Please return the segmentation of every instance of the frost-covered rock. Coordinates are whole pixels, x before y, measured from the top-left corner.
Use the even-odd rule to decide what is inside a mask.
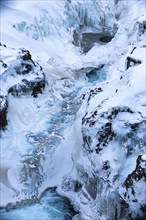
[[[101,44],[105,44],[110,42],[114,36],[109,33],[104,32],[100,33],[92,32],[94,33],[82,33],[81,41],[80,44],[82,49],[84,53],[86,53],[97,43]]]
[[[7,110],[8,106],[7,97],[5,96],[0,96],[0,130],[4,129],[5,127],[8,123],[7,116]]]
[[[38,63],[33,61],[30,52],[26,50],[20,49],[21,50],[16,50],[12,48],[9,48],[4,45],[1,44],[1,73],[0,77],[1,91],[1,107],[0,111],[1,117],[1,128],[4,128],[7,124],[8,123],[7,119],[8,97],[9,93],[10,94],[14,96],[19,96],[30,94],[34,97],[37,97],[39,93],[42,93],[45,87],[46,81],[45,75],[42,68]]]
[[[136,167],[134,171],[128,175],[123,185],[123,188],[121,188],[121,196],[123,199],[128,205],[128,210],[127,208],[128,213],[127,214],[130,218],[135,219],[143,219],[146,214],[146,201],[145,192],[146,174],[146,161],[143,155],[139,155],[136,162]]]
[[[99,220],[100,219],[145,219],[145,209],[146,201],[141,189],[145,189],[145,156],[142,156],[145,152],[146,141],[145,136],[146,121],[145,108],[145,57],[146,49],[141,39],[145,33],[142,35],[138,28],[135,38],[141,46],[131,46],[124,56],[119,55],[119,60],[116,60],[117,63],[112,64],[109,69],[109,79],[101,82],[89,89],[89,88],[82,94],[83,102],[81,107],[77,115],[77,121],[81,126],[82,146],[80,147],[80,154],[76,160],[75,166],[77,174],[67,178],[63,182],[62,191],[76,203],[82,214],[80,218]],[[75,191],[74,183],[78,180],[81,183],[79,191]],[[87,71],[86,76],[91,77],[95,75],[94,69]],[[110,78],[111,74],[114,76],[112,80]]]
[[[6,94],[10,93],[15,96],[19,96],[21,95],[30,93],[32,96],[37,97],[37,94],[42,92],[45,86],[45,82],[46,82],[44,73],[41,66],[36,62],[33,61],[30,52],[24,49],[18,50],[13,49],[2,46],[1,45],[2,48],[1,61],[3,69],[0,77],[0,81],[2,85],[2,93]],[[14,54],[8,58],[7,57],[7,53]]]
[[[138,155],[143,155],[145,151],[145,131],[146,125],[145,106],[144,102],[145,92],[144,78],[145,76],[144,65],[145,47],[135,48],[133,55],[135,60],[139,59],[141,61],[130,67],[116,80],[104,83],[104,81],[100,87],[94,87],[84,94],[84,104],[85,112],[82,118],[82,123],[81,128],[83,141],[82,150],[82,155],[76,166],[79,178],[82,182],[82,188],[86,188],[86,194],[92,198],[88,202],[94,214],[92,215],[93,219],[102,219],[103,215],[107,219],[119,219],[125,216],[125,215],[131,219],[144,219],[146,202],[140,188],[145,188],[145,180],[144,159]],[[85,194],[80,192],[79,198]]]

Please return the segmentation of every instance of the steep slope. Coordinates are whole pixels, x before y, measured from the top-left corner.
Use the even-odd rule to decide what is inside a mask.
[[[71,175],[64,180],[62,188],[60,192],[65,192],[80,208],[82,215],[77,217],[80,219],[145,219],[146,197],[146,188],[145,184],[146,178],[145,142],[146,120],[146,108],[145,99],[146,91],[145,84],[146,80],[145,75],[145,69],[146,47],[145,43],[146,32],[145,21],[141,7],[144,2],[141,1],[138,8],[138,4],[132,5],[128,12],[124,14],[124,18],[120,18],[118,23],[119,27],[114,39],[109,45],[111,46],[110,55],[114,57],[111,61],[109,58],[108,79],[105,83],[100,83],[85,92],[83,96],[83,104],[77,115],[78,120],[75,122],[82,127],[76,131],[79,137],[79,131],[82,142],[78,147],[79,149],[76,154],[73,152],[75,164],[75,168],[74,175]],[[137,9],[137,13],[141,12],[138,17],[136,13],[131,17],[135,6]],[[97,51],[93,48],[94,52]]]

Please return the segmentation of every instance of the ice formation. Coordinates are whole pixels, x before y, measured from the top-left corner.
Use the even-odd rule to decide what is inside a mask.
[[[0,60],[1,68],[0,81],[1,85],[0,106],[1,140],[1,180],[0,184],[1,206],[11,209],[11,207],[36,202],[47,188],[56,187],[58,193],[70,199],[78,214],[74,216],[74,220],[104,220],[144,219],[146,210],[146,156],[145,152],[146,136],[145,70],[146,48],[146,4],[144,0],[127,1],[111,0],[100,0],[78,1],[66,0],[64,1],[16,1],[11,2],[7,1],[1,3],[1,56]],[[39,210],[39,204],[33,206]],[[21,213],[25,214],[25,209],[21,209]],[[44,219],[51,218],[44,214]]]

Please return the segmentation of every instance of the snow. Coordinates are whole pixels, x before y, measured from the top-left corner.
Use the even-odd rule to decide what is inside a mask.
[[[146,154],[145,154],[143,155],[142,156],[142,160],[144,160],[145,162],[146,158]]]
[[[133,113],[121,112],[113,120],[112,129],[120,138],[125,136],[131,131],[128,125],[141,122],[145,116],[145,58],[146,50],[144,38],[145,34],[139,35],[138,27],[138,23],[143,22],[145,13],[144,5],[144,1],[120,1],[116,7],[113,1],[99,1],[94,4],[84,1],[80,5],[80,1],[72,1],[70,14],[67,14],[64,10],[65,1],[17,1],[12,4],[3,3],[1,27],[2,31],[1,38],[2,43],[6,44],[7,48],[1,52],[1,59],[10,67],[11,63],[16,59],[18,49],[23,48],[28,49],[32,55],[34,61],[37,61],[43,67],[47,80],[47,86],[44,92],[35,99],[29,95],[23,95],[19,97],[8,96],[8,118],[9,124],[7,130],[2,132],[1,145],[1,161],[2,171],[1,196],[2,198],[1,205],[5,206],[10,202],[14,203],[27,197],[22,191],[29,190],[30,195],[35,195],[35,190],[31,185],[34,177],[37,186],[37,175],[42,177],[41,182],[36,195],[38,197],[43,193],[46,188],[51,187],[58,186],[58,192],[70,198],[80,211],[82,216],[87,219],[91,219],[93,212],[94,201],[85,186],[77,193],[73,191],[63,191],[64,179],[78,180],[84,183],[85,174],[92,178],[92,171],[101,171],[103,161],[110,160],[111,174],[108,181],[113,181],[114,176],[119,175],[119,179],[115,182],[114,189],[118,188],[118,180],[121,185],[128,175],[135,169],[137,156],[144,153],[143,149],[139,150],[135,149],[133,154],[127,157],[124,147],[118,142],[112,142],[103,151],[101,156],[86,154],[84,147],[83,132],[92,137],[92,143],[90,149],[94,151],[97,139],[97,131],[108,122],[106,118],[102,119],[98,116],[105,112],[110,112],[113,107],[121,107],[126,106],[132,109]],[[98,24],[105,15],[105,27],[109,29],[117,24],[118,29],[116,34],[112,41],[105,45],[96,44],[89,52],[85,54],[81,53],[81,49],[76,47],[72,43],[72,33],[74,28],[79,28],[79,24],[83,19],[87,9],[88,22],[94,23],[92,27],[84,27],[86,32],[101,31],[102,25]],[[106,76],[102,81],[89,80],[86,75],[86,70],[99,67],[104,63],[104,67],[100,73]],[[16,83],[20,83],[24,76],[8,76],[2,83],[2,94],[6,95],[9,87]],[[82,119],[86,113],[86,117],[90,117],[95,110],[98,110],[97,120],[92,129],[87,125],[82,127]],[[135,65],[126,70],[126,60],[127,56],[143,61],[140,65]],[[26,187],[22,180],[22,169],[25,165],[29,171],[27,175],[29,187]],[[96,94],[88,100],[90,91],[96,88],[101,88],[103,91]],[[108,178],[108,172],[100,173],[102,178]],[[79,170],[79,166],[84,170],[82,179]],[[33,73],[26,77],[30,80],[34,78]],[[6,70],[2,68],[1,77]],[[139,200],[143,202],[143,198],[140,194]],[[34,23],[37,27],[37,32],[34,26],[30,29]],[[146,156],[144,154],[141,159],[146,160]],[[104,219],[104,215],[95,218]],[[32,182],[29,175],[32,171]],[[116,20],[114,12],[117,14],[118,20]],[[85,95],[85,100],[81,99],[82,95]],[[27,33],[26,25],[30,31]],[[39,164],[36,168],[36,160]],[[130,52],[136,47],[132,54]],[[142,186],[137,185],[138,189]]]

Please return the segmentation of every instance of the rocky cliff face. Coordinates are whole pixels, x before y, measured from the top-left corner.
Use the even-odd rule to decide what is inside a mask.
[[[65,179],[63,185],[62,190],[71,198],[76,198],[77,203],[82,211],[82,216],[75,217],[78,219],[104,219],[108,220],[129,219],[145,219],[146,213],[146,187],[145,183],[146,179],[146,160],[145,153],[146,139],[145,135],[146,129],[146,117],[145,90],[145,60],[146,48],[143,40],[141,40],[145,35],[145,29],[144,22],[137,22],[137,34],[133,29],[133,36],[137,36],[135,44],[129,47],[130,49],[123,57],[121,56],[108,70],[118,72],[112,80],[110,79],[105,82],[101,83],[85,92],[83,96],[83,104],[77,116],[81,119],[77,122],[81,124],[81,131],[82,143],[80,155],[75,164],[77,174],[78,178],[72,177]],[[121,67],[117,67],[120,63]],[[116,69],[122,69],[121,71]]]
[[[42,68],[38,63],[33,61],[30,52],[27,50],[17,50],[13,48],[9,48],[5,45],[1,45],[1,71],[0,79],[1,89],[1,107],[0,112],[1,118],[0,125],[1,129],[5,129],[5,128],[8,123],[7,117],[8,101],[8,96],[11,95],[19,97],[30,94],[31,96],[35,97],[44,90],[46,81],[45,79],[45,75]]]
[[[8,106],[7,97],[6,96],[2,96],[1,94],[0,99],[0,128],[3,129],[5,128],[8,122],[7,121],[7,110]]]
[[[84,96],[83,106],[84,106],[85,113],[83,115],[83,111],[79,112],[81,120],[82,146],[80,156],[75,165],[78,175],[78,179],[67,179],[63,184],[63,191],[72,198],[72,195],[74,195],[84,213],[82,217],[79,215],[77,219],[83,218],[96,219],[136,219],[145,219],[146,211],[145,187],[146,175],[146,171],[145,167],[146,163],[145,152],[146,140],[145,136],[146,126],[146,120],[144,99],[145,95],[144,76],[144,55],[146,51],[144,47],[135,48],[135,55],[133,54],[134,60],[140,59],[141,63],[137,63],[121,74],[118,79],[104,83],[97,87],[90,89]]]
[[[145,193],[146,171],[146,160],[145,156],[139,155],[136,161],[136,166],[134,171],[128,175],[121,189],[121,196],[123,199],[123,200],[127,206],[127,210],[126,208],[127,214],[127,216],[131,219],[144,219],[145,217],[146,212]]]

